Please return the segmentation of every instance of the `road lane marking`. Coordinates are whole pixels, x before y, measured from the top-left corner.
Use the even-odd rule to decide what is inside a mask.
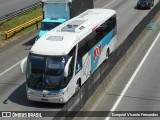
[[[160,31],[159,33],[154,41],[150,47],[145,55],[140,63],[135,71],[127,84],[118,98],[114,105],[110,111],[115,111],[115,110],[123,97],[129,87],[137,74],[140,69],[148,56],[155,44],[159,38],[160,36]],[[110,118],[111,117],[106,117],[105,120],[109,120]]]
[[[108,6],[117,0],[113,0],[113,1],[109,3],[103,7],[101,8],[104,8]]]
[[[0,76],[4,75],[6,73],[15,67],[19,64],[20,64],[23,59],[21,60],[6,70],[4,72],[0,73]]]

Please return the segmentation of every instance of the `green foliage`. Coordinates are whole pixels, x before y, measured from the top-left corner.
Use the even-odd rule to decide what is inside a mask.
[[[42,15],[42,7],[38,7],[40,8],[36,8],[35,10],[28,12],[25,13],[17,17],[6,21],[0,24],[0,32],[3,33],[5,31],[9,30],[24,23],[37,17],[41,15]],[[18,33],[14,35],[15,36],[8,39],[13,39],[23,35],[36,28],[36,25],[32,25],[28,27],[18,32]],[[2,34],[0,38],[0,40],[4,39],[4,38],[3,34]]]

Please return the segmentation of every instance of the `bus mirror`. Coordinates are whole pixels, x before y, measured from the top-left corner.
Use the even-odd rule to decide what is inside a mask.
[[[26,66],[27,58],[28,57],[24,58],[21,62],[20,66],[21,68],[21,72],[24,73]]]
[[[67,77],[69,72],[69,66],[71,62],[72,58],[71,56],[66,64],[64,71],[64,76]]]

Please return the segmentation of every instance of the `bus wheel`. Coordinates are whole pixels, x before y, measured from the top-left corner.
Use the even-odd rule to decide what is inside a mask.
[[[108,59],[110,55],[110,51],[108,47],[106,54],[106,59]]]
[[[76,84],[75,91],[75,95],[77,95],[80,90],[80,80],[78,80]]]
[[[149,4],[148,8],[151,9],[152,5],[153,4]]]
[[[154,6],[154,1],[152,1],[152,6]]]

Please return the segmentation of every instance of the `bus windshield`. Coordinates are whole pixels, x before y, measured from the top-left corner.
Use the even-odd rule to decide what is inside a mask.
[[[54,28],[58,26],[59,24],[60,26],[60,23],[48,22],[42,22],[41,25],[41,30],[48,31],[49,31]]]
[[[51,90],[58,89],[62,86],[61,85],[62,81],[64,84],[64,68],[66,63],[66,59],[65,56],[42,56],[31,54],[30,54],[28,59],[27,68],[27,83],[28,87],[29,87],[37,89],[42,89],[48,90],[53,89]]]

